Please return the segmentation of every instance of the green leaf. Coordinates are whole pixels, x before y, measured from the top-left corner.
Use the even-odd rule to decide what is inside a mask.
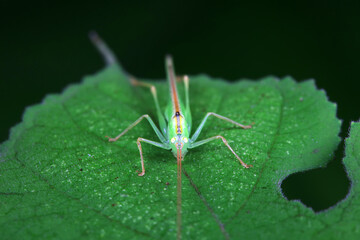
[[[174,239],[176,235],[176,161],[170,152],[143,144],[146,173],[145,177],[138,177],[135,171],[141,169],[136,139],[140,137],[156,140],[156,136],[147,122],[142,122],[115,143],[108,142],[105,136],[115,136],[143,114],[148,113],[156,121],[154,104],[148,89],[131,87],[125,75],[118,66],[114,65],[93,76],[86,77],[83,83],[68,87],[61,95],[48,95],[41,104],[27,108],[21,123],[12,129],[10,139],[0,146],[0,229],[3,239]],[[291,173],[325,165],[340,141],[339,136],[340,122],[335,116],[336,106],[328,101],[324,92],[316,89],[313,81],[297,83],[289,77],[279,80],[271,76],[256,82],[247,80],[231,83],[202,75],[191,77],[190,88],[191,105],[194,130],[208,111],[215,112],[245,124],[256,123],[252,129],[244,130],[215,118],[208,121],[199,139],[219,135],[223,135],[245,162],[255,167],[245,170],[221,141],[215,141],[190,151],[184,160],[183,191],[182,207],[183,211],[183,239],[330,239],[342,237],[349,239],[359,234],[359,198],[358,189],[360,150],[360,123],[352,124],[351,136],[347,141],[345,164],[353,181],[353,187],[347,199],[332,209],[318,214],[296,201],[287,201],[282,195],[279,187],[282,180]],[[168,99],[167,82],[153,82],[157,87],[161,106],[165,106]]]

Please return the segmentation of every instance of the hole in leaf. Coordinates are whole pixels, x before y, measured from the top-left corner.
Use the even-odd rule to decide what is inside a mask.
[[[350,188],[350,182],[343,166],[342,162],[344,151],[344,142],[342,141],[335,153],[335,158],[324,168],[319,168],[292,174],[285,178],[281,184],[282,193],[289,200],[298,200],[308,207],[312,208],[314,212],[318,212],[330,208],[346,197]]]

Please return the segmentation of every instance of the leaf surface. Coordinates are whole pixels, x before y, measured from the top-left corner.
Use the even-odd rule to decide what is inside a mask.
[[[0,146],[0,228],[4,239],[116,239],[174,239],[176,235],[176,160],[170,152],[143,143],[146,172],[145,177],[138,177],[136,171],[141,169],[136,139],[140,137],[159,141],[149,125],[145,120],[113,144],[108,142],[105,136],[115,136],[142,115],[148,113],[157,123],[154,102],[148,89],[134,88],[130,85],[126,76],[118,66],[114,65],[93,76],[86,77],[82,83],[70,86],[60,95],[48,95],[41,104],[29,107],[24,114],[23,121],[12,129],[10,139]],[[316,89],[313,81],[297,82],[288,77],[280,80],[270,77],[255,81],[244,80],[234,83],[199,75],[190,78],[190,97],[194,131],[207,112],[215,112],[244,124],[255,123],[253,128],[245,130],[237,128],[216,118],[209,118],[198,140],[221,134],[245,162],[255,167],[244,169],[228,149],[218,140],[192,150],[186,155],[183,165],[183,239],[333,239],[342,236],[354,237],[359,234],[359,198],[358,189],[360,150],[360,123],[354,123],[347,144],[345,163],[353,182],[352,189],[347,199],[332,209],[318,214],[296,201],[288,201],[283,197],[279,187],[282,180],[291,173],[326,165],[339,142],[340,121],[336,117],[336,106],[328,101],[324,92]],[[160,105],[164,107],[169,99],[167,82],[155,82],[160,100]],[[184,89],[179,85],[181,97]]]

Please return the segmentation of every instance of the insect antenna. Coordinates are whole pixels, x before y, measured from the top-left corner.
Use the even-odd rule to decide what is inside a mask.
[[[177,240],[180,240],[181,238],[182,219],[182,207],[181,209],[182,201],[182,189],[181,191],[182,186],[181,177],[182,169],[182,165],[181,160],[182,156],[181,154],[182,144],[181,147],[178,147],[177,156]]]

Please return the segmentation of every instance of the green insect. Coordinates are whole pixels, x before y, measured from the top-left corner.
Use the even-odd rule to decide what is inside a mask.
[[[110,142],[115,142],[144,119],[148,120],[160,142],[150,140],[139,137],[137,143],[140,155],[142,171],[137,175],[142,176],[145,174],[145,170],[142,147],[141,143],[144,142],[166,150],[171,150],[177,161],[177,239],[181,239],[181,184],[182,162],[189,149],[195,148],[216,139],[220,139],[235,156],[243,167],[248,168],[253,166],[244,163],[231,147],[223,136],[218,135],[213,137],[198,141],[197,140],[209,116],[214,116],[244,129],[248,129],[252,127],[251,125],[243,125],[228,118],[212,112],[208,112],[200,124],[191,137],[190,137],[192,122],[189,100],[189,79],[187,75],[182,78],[185,88],[185,105],[179,97],[176,84],[176,77],[171,56],[166,56],[165,60],[166,64],[167,77],[169,85],[170,100],[164,112],[161,111],[158,100],[155,86],[147,83],[138,81],[130,76],[130,81],[132,85],[145,87],[149,88],[154,99],[160,130],[156,125],[152,119],[146,114],[141,116],[116,137],[112,138],[108,137]],[[95,32],[89,36],[108,64],[116,63],[116,59],[104,43]]]

